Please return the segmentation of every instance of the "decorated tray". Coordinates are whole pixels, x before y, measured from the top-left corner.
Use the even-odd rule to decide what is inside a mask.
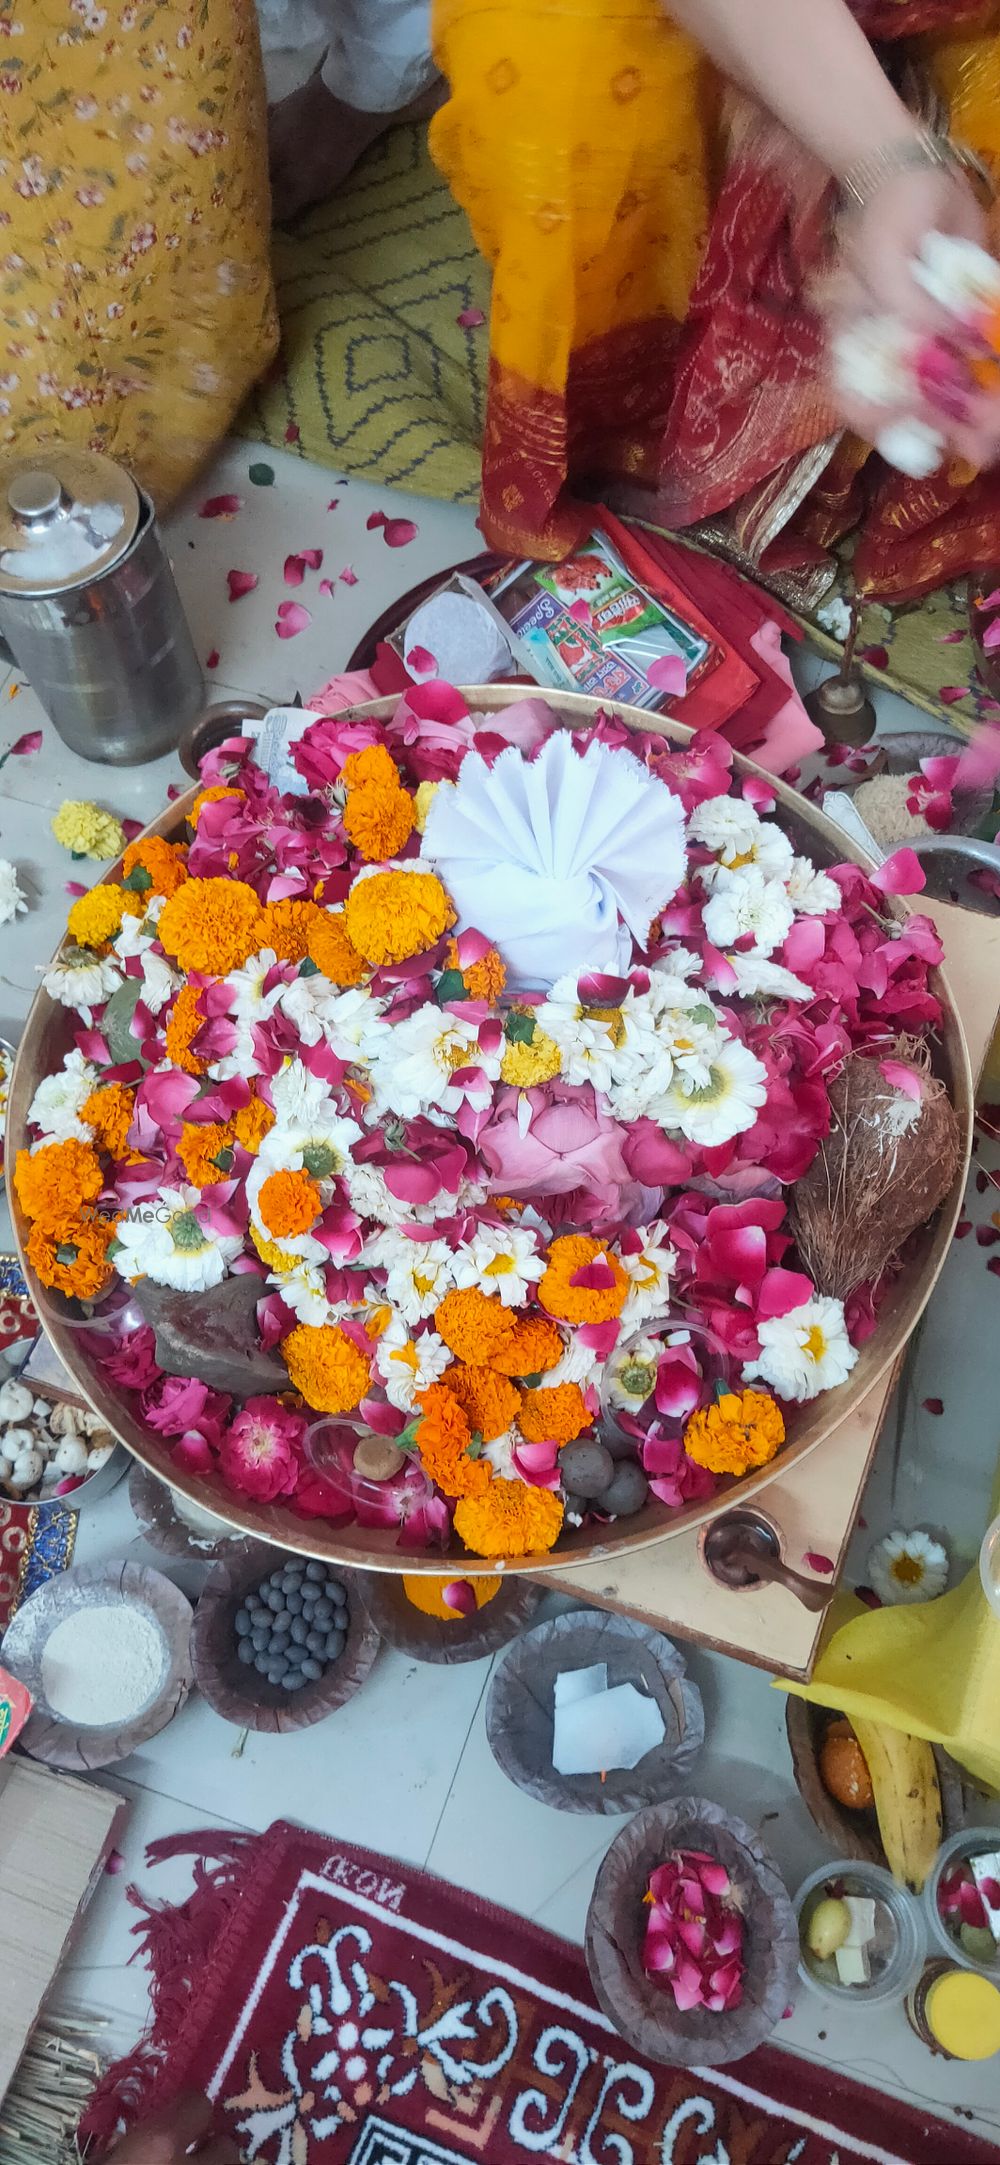
[[[8,1126],[11,1201],[26,1274],[58,1353],[96,1410],[147,1468],[249,1536],[345,1563],[397,1572],[556,1568],[689,1529],[824,1443],[895,1359],[933,1290],[957,1216],[971,1139],[971,1074],[931,922],[896,899],[920,876],[904,851],[878,872],[812,805],[711,736],[578,696],[431,683],[335,718],[297,715],[295,741],[222,744],[204,762],[202,785],[172,806],[79,904],[29,1016],[12,1082]]]

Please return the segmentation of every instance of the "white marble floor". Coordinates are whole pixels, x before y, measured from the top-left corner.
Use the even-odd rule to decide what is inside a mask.
[[[145,1872],[144,1846],[158,1835],[220,1825],[260,1829],[282,1815],[427,1867],[579,1940],[597,1864],[620,1823],[558,1814],[512,1788],[493,1763],[483,1722],[489,1663],[437,1670],[384,1650],[362,1694],[324,1725],[290,1738],[241,1737],[195,1696],[162,1735],[102,1780],[131,1799],[122,1874],[102,1880],[58,1992],[62,2005],[105,2015],[111,2049],[126,2048],[144,2021],[146,1990],[142,1965],[130,1965],[128,1878],[160,1898],[181,1897],[191,1883],[182,1863]],[[376,491],[280,453],[232,444],[169,524],[177,578],[213,689],[278,699],[309,694],[344,665],[358,636],[391,600],[426,574],[476,550],[477,535],[471,511]],[[866,1499],[849,1577],[861,1581],[869,1541],[893,1524],[945,1527],[957,1573],[972,1559],[982,1529],[997,1445],[991,1363],[1000,1287],[972,1238],[957,1245],[931,1309],[907,1391],[902,1451],[893,1491],[891,1421]],[[27,730],[43,727],[42,749],[0,766],[0,854],[16,860],[33,906],[0,943],[0,1033],[17,1036],[42,964],[57,943],[66,908],[65,882],[98,869],[74,865],[52,840],[48,822],[63,797],[93,797],[122,815],[153,817],[181,772],[172,758],[136,769],[95,768],[69,755],[15,671],[0,680],[0,755]],[[825,1852],[794,1788],[784,1732],[783,1700],[764,1675],[693,1649],[689,1666],[705,1697],[708,1742],[689,1785],[761,1825],[792,1890]],[[1000,2090],[995,2062],[975,2071],[934,2061],[915,2041],[899,2008],[848,2016],[802,1990],[776,2041],[948,2114],[967,2115],[1000,2146]],[[160,1565],[196,1596],[202,1569],[163,1563],[139,1534],[123,1484],[81,1523],[79,1561],[122,1556]],[[311,624],[291,642],[274,635],[286,554],[322,547],[324,563],[294,595],[310,610]],[[416,520],[414,542],[395,551],[365,522],[373,509]],[[200,504],[223,491],[243,498],[231,520],[203,519]],[[257,590],[234,604],[227,599],[226,572],[233,568],[258,573]],[[250,484],[249,467],[259,458],[273,470],[273,486]],[[969,1213],[986,1224],[992,1198],[972,1192]],[[923,1410],[927,1397],[944,1399],[942,1418]],[[0,1203],[0,1250],[11,1245]],[[889,727],[909,716],[893,701]]]

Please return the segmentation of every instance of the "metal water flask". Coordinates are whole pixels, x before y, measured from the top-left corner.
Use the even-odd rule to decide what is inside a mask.
[[[150,501],[125,470],[103,455],[57,444],[40,452],[0,460],[0,635],[66,744],[83,758],[122,766],[152,760],[171,750],[202,708],[204,681]]]

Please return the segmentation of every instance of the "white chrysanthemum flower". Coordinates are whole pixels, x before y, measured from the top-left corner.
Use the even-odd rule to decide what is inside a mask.
[[[433,1330],[416,1337],[399,1313],[394,1313],[390,1322],[380,1335],[375,1348],[374,1365],[385,1386],[386,1395],[392,1405],[405,1413],[413,1410],[417,1394],[440,1379],[453,1357],[441,1338]]]
[[[531,1285],[542,1277],[545,1267],[533,1233],[513,1226],[499,1227],[481,1223],[470,1240],[462,1243],[453,1258],[454,1282],[460,1288],[475,1287],[488,1294],[497,1292],[504,1306],[517,1306],[527,1299]]]
[[[740,869],[718,868],[710,897],[703,910],[704,930],[713,945],[725,951],[746,935],[752,936],[755,952],[768,956],[783,944],[794,922],[794,910],[782,881],[766,877],[758,865],[752,864]]]
[[[226,1275],[227,1267],[242,1251],[243,1242],[239,1235],[220,1235],[202,1225],[196,1211],[202,1197],[196,1187],[162,1188],[155,1197],[138,1205],[121,1219],[116,1231],[115,1267],[119,1275],[130,1283],[145,1275],[157,1283],[179,1290],[200,1292],[219,1284]]]
[[[514,1455],[522,1441],[516,1430],[509,1429],[482,1446],[481,1457],[491,1465],[495,1478],[514,1481],[523,1481],[523,1477],[514,1462]],[[545,1377],[546,1384],[550,1381],[550,1376]]]
[[[370,991],[364,987],[341,989],[333,986],[319,973],[296,976],[289,984],[278,989],[282,1012],[294,1023],[304,1045],[312,1046],[322,1041],[328,1044],[338,1059],[356,1062],[366,1033],[377,1025],[377,1011]]]
[[[462,1101],[460,1092],[452,1088],[451,1078],[458,1069],[481,1068],[491,1084],[499,1078],[500,1052],[486,1055],[480,1047],[477,1027],[465,1019],[429,1003],[419,1007],[372,1043],[370,1035],[366,1038],[366,1052],[379,1111],[392,1110],[404,1119],[413,1118],[435,1106],[446,1113],[458,1112]]]
[[[74,1048],[66,1057],[60,1070],[43,1078],[33,1097],[28,1114],[28,1123],[41,1129],[40,1140],[31,1147],[36,1150],[50,1143],[74,1139],[87,1143],[92,1141],[92,1129],[79,1118],[84,1104],[99,1082],[98,1070]]]
[[[762,1379],[784,1400],[803,1402],[845,1382],[859,1357],[848,1336],[843,1303],[836,1298],[817,1294],[785,1315],[761,1321],[756,1327],[761,1349],[757,1358],[747,1363],[743,1371],[744,1380]]]
[[[294,1057],[287,1060],[271,1079],[270,1094],[277,1122],[285,1127],[299,1127],[311,1124],[315,1116],[335,1115],[336,1107],[328,1082],[308,1070],[302,1061]]]
[[[656,1384],[657,1371],[662,1349],[660,1342],[650,1337],[639,1336],[615,1348],[605,1367],[605,1389],[611,1405],[637,1415],[651,1396]]]
[[[642,1231],[642,1248],[634,1254],[616,1250],[617,1258],[630,1280],[630,1288],[621,1312],[624,1327],[636,1330],[654,1315],[662,1315],[668,1306],[670,1281],[677,1264],[676,1252],[670,1244],[666,1226],[659,1220]]]
[[[386,1296],[410,1327],[430,1316],[454,1284],[454,1256],[442,1240],[414,1240],[393,1229],[386,1229],[366,1250],[366,1262],[386,1271]]]
[[[142,987],[140,998],[153,1016],[160,1014],[176,991],[180,989],[182,978],[169,965],[163,955],[156,950],[151,943],[147,943],[145,952],[141,955]]]
[[[81,1014],[89,1027],[92,1021],[92,1010],[109,999],[123,981],[121,972],[113,956],[98,956],[90,949],[68,946],[42,977],[43,989],[58,1003]]]
[[[924,1532],[918,1530],[910,1533],[893,1532],[876,1544],[869,1554],[867,1567],[869,1584],[885,1604],[903,1604],[935,1599],[946,1589],[950,1561],[943,1545]]]
[[[276,1291],[301,1323],[316,1327],[323,1326],[333,1319],[333,1307],[327,1296],[324,1267],[299,1258],[291,1268],[271,1271],[267,1280],[268,1285]]]
[[[346,1173],[349,1189],[351,1207],[360,1219],[374,1222],[383,1227],[397,1226],[414,1217],[415,1213],[411,1206],[393,1196],[387,1188],[383,1169],[367,1162],[352,1162]]]
[[[745,997],[773,997],[779,999],[808,1000],[814,998],[814,989],[785,968],[762,956],[742,954],[735,952],[726,957],[736,976],[738,993]]]
[[[716,1148],[753,1126],[768,1094],[765,1066],[739,1041],[724,1036],[712,1058],[708,1084],[700,1087],[681,1075],[657,1103],[655,1115],[666,1128],[678,1130],[689,1140],[705,1148]]]
[[[5,859],[0,859],[0,926],[12,922],[18,914],[26,912],[28,907],[27,898],[20,885],[16,868],[13,863]]]
[[[840,888],[830,875],[814,866],[809,858],[794,856],[786,882],[787,892],[796,915],[820,916],[840,909],[842,900]]]
[[[122,960],[146,954],[156,937],[158,921],[167,898],[162,895],[150,895],[146,900],[145,915],[125,914],[118,932],[114,935],[113,943],[116,952]]]
[[[718,860],[718,867],[704,867],[700,875],[707,886],[711,886],[718,875],[718,869],[737,870],[756,865],[767,878],[785,879],[793,859],[792,846],[781,828],[772,822],[765,822],[746,801],[727,797],[709,800],[692,813],[688,827],[689,837],[711,850]]]
[[[582,1342],[578,1334],[574,1333],[570,1337],[560,1361],[550,1370],[546,1371],[542,1379],[545,1388],[554,1387],[566,1383],[576,1383],[584,1392],[589,1385],[597,1384],[603,1372],[605,1361],[604,1356],[596,1354]]]
[[[931,230],[924,235],[913,269],[914,278],[934,300],[952,316],[969,321],[1000,306],[1000,269],[994,257],[977,242],[937,230]]]

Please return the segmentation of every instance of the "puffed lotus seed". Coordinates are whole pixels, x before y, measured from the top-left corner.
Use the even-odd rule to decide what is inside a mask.
[[[43,1407],[51,1433],[56,1436],[80,1435],[82,1428],[82,1410],[66,1403]]]
[[[57,1446],[52,1458],[52,1464],[61,1476],[71,1477],[84,1474],[88,1467],[88,1456],[86,1444],[78,1437],[66,1436]]]
[[[91,1446],[87,1454],[87,1463],[88,1473],[95,1473],[109,1461],[115,1447],[113,1440],[107,1442]]]
[[[22,1491],[32,1488],[41,1478],[44,1463],[41,1453],[32,1449],[22,1452],[15,1460],[10,1478],[11,1486]]]
[[[32,1395],[30,1390],[15,1379],[7,1379],[0,1388],[0,1423],[20,1423],[28,1418],[32,1410]]]

